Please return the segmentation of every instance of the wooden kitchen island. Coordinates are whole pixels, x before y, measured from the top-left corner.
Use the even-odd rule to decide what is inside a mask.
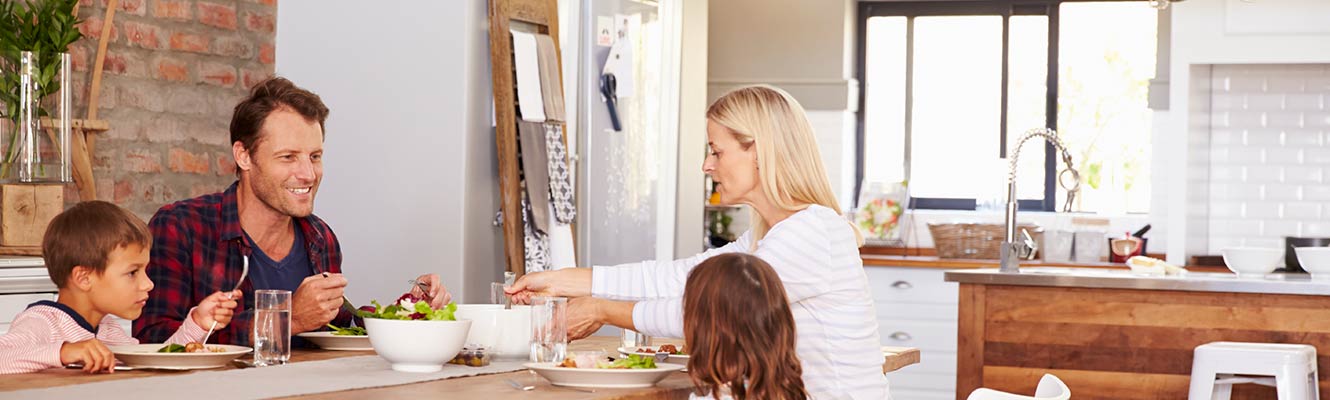
[[[948,271],[945,280],[959,283],[959,309],[957,399],[964,399],[974,388],[985,387],[1031,396],[1042,374],[1054,373],[1070,387],[1074,399],[1187,399],[1194,347],[1210,342],[1226,341],[1309,344],[1317,348],[1321,398],[1330,398],[1330,281],[1310,281],[1305,274],[1273,274],[1258,278],[1240,278],[1228,273],[1191,273],[1181,277],[1141,277],[1122,270],[1097,270],[1061,268],[1023,268],[1020,274],[1003,274],[994,269]],[[1273,388],[1242,384],[1234,387],[1234,399],[1275,399]]]

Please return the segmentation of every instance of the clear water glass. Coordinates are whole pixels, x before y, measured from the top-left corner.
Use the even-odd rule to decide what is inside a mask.
[[[291,314],[292,308],[291,291],[283,290],[255,290],[255,313],[253,323],[254,349],[254,366],[262,366],[281,365],[287,363],[291,354]]]
[[[652,346],[651,337],[643,333],[628,329],[622,329],[621,347],[633,349],[648,347]]]
[[[561,297],[541,297],[531,298],[531,321],[530,362],[549,362],[560,363],[565,359],[567,351],[567,298]]]

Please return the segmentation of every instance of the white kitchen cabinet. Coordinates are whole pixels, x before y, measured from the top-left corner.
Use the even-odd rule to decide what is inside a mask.
[[[55,300],[57,289],[49,277],[41,257],[0,256],[0,334],[7,332],[15,316],[30,304],[42,300]]]
[[[865,268],[874,297],[882,345],[920,348],[921,362],[887,374],[890,381],[893,399],[900,400],[955,399],[958,296],[958,284],[943,281],[944,271],[940,269],[872,266]]]
[[[7,332],[16,315],[26,309],[29,304],[43,300],[55,300],[56,296],[55,293],[29,293],[25,294],[10,294],[0,295],[0,335]]]

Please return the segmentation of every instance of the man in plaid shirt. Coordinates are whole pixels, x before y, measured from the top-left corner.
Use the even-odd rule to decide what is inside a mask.
[[[339,242],[330,227],[313,213],[314,198],[322,177],[323,127],[329,112],[318,96],[282,78],[271,78],[254,86],[249,97],[236,106],[230,128],[233,155],[239,179],[224,192],[205,195],[163,206],[148,223],[154,239],[148,276],[157,284],[146,304],[141,317],[133,323],[134,336],[145,343],[161,342],[177,330],[188,314],[189,308],[211,293],[238,287],[245,294],[230,325],[215,333],[216,342],[251,346],[253,290],[279,289],[292,291],[292,334],[317,330],[330,322],[346,327],[352,315],[341,307],[346,280],[341,273],[342,256]],[[413,289],[416,295],[426,297],[435,308],[445,305],[451,298],[434,273],[418,277],[428,290]],[[250,271],[243,282],[239,281],[247,257]]]

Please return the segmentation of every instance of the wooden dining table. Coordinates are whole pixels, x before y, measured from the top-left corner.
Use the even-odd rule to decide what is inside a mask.
[[[584,389],[553,386],[530,371],[524,371],[437,380],[402,385],[348,390],[286,397],[292,399],[342,399],[430,397],[476,395],[472,398],[496,399],[517,398],[526,400],[603,399],[644,400],[688,398],[693,386],[685,373],[674,373],[651,388],[625,389]],[[0,375],[0,398],[6,397],[5,392],[20,390],[64,386],[104,381],[185,374],[234,369],[240,368],[233,364],[222,368],[197,371],[134,370],[104,374],[89,374],[73,369],[53,369],[24,374]],[[296,363],[356,356],[373,355],[374,351],[334,351],[311,349],[298,349],[293,352],[289,362]],[[918,349],[884,347],[884,373],[920,362]],[[584,351],[601,350],[609,354],[617,354],[618,337],[594,336],[570,343],[569,351]],[[523,386],[535,386],[533,390],[523,391],[513,387],[508,381],[513,381]],[[656,344],[680,344],[680,340],[658,339]]]

